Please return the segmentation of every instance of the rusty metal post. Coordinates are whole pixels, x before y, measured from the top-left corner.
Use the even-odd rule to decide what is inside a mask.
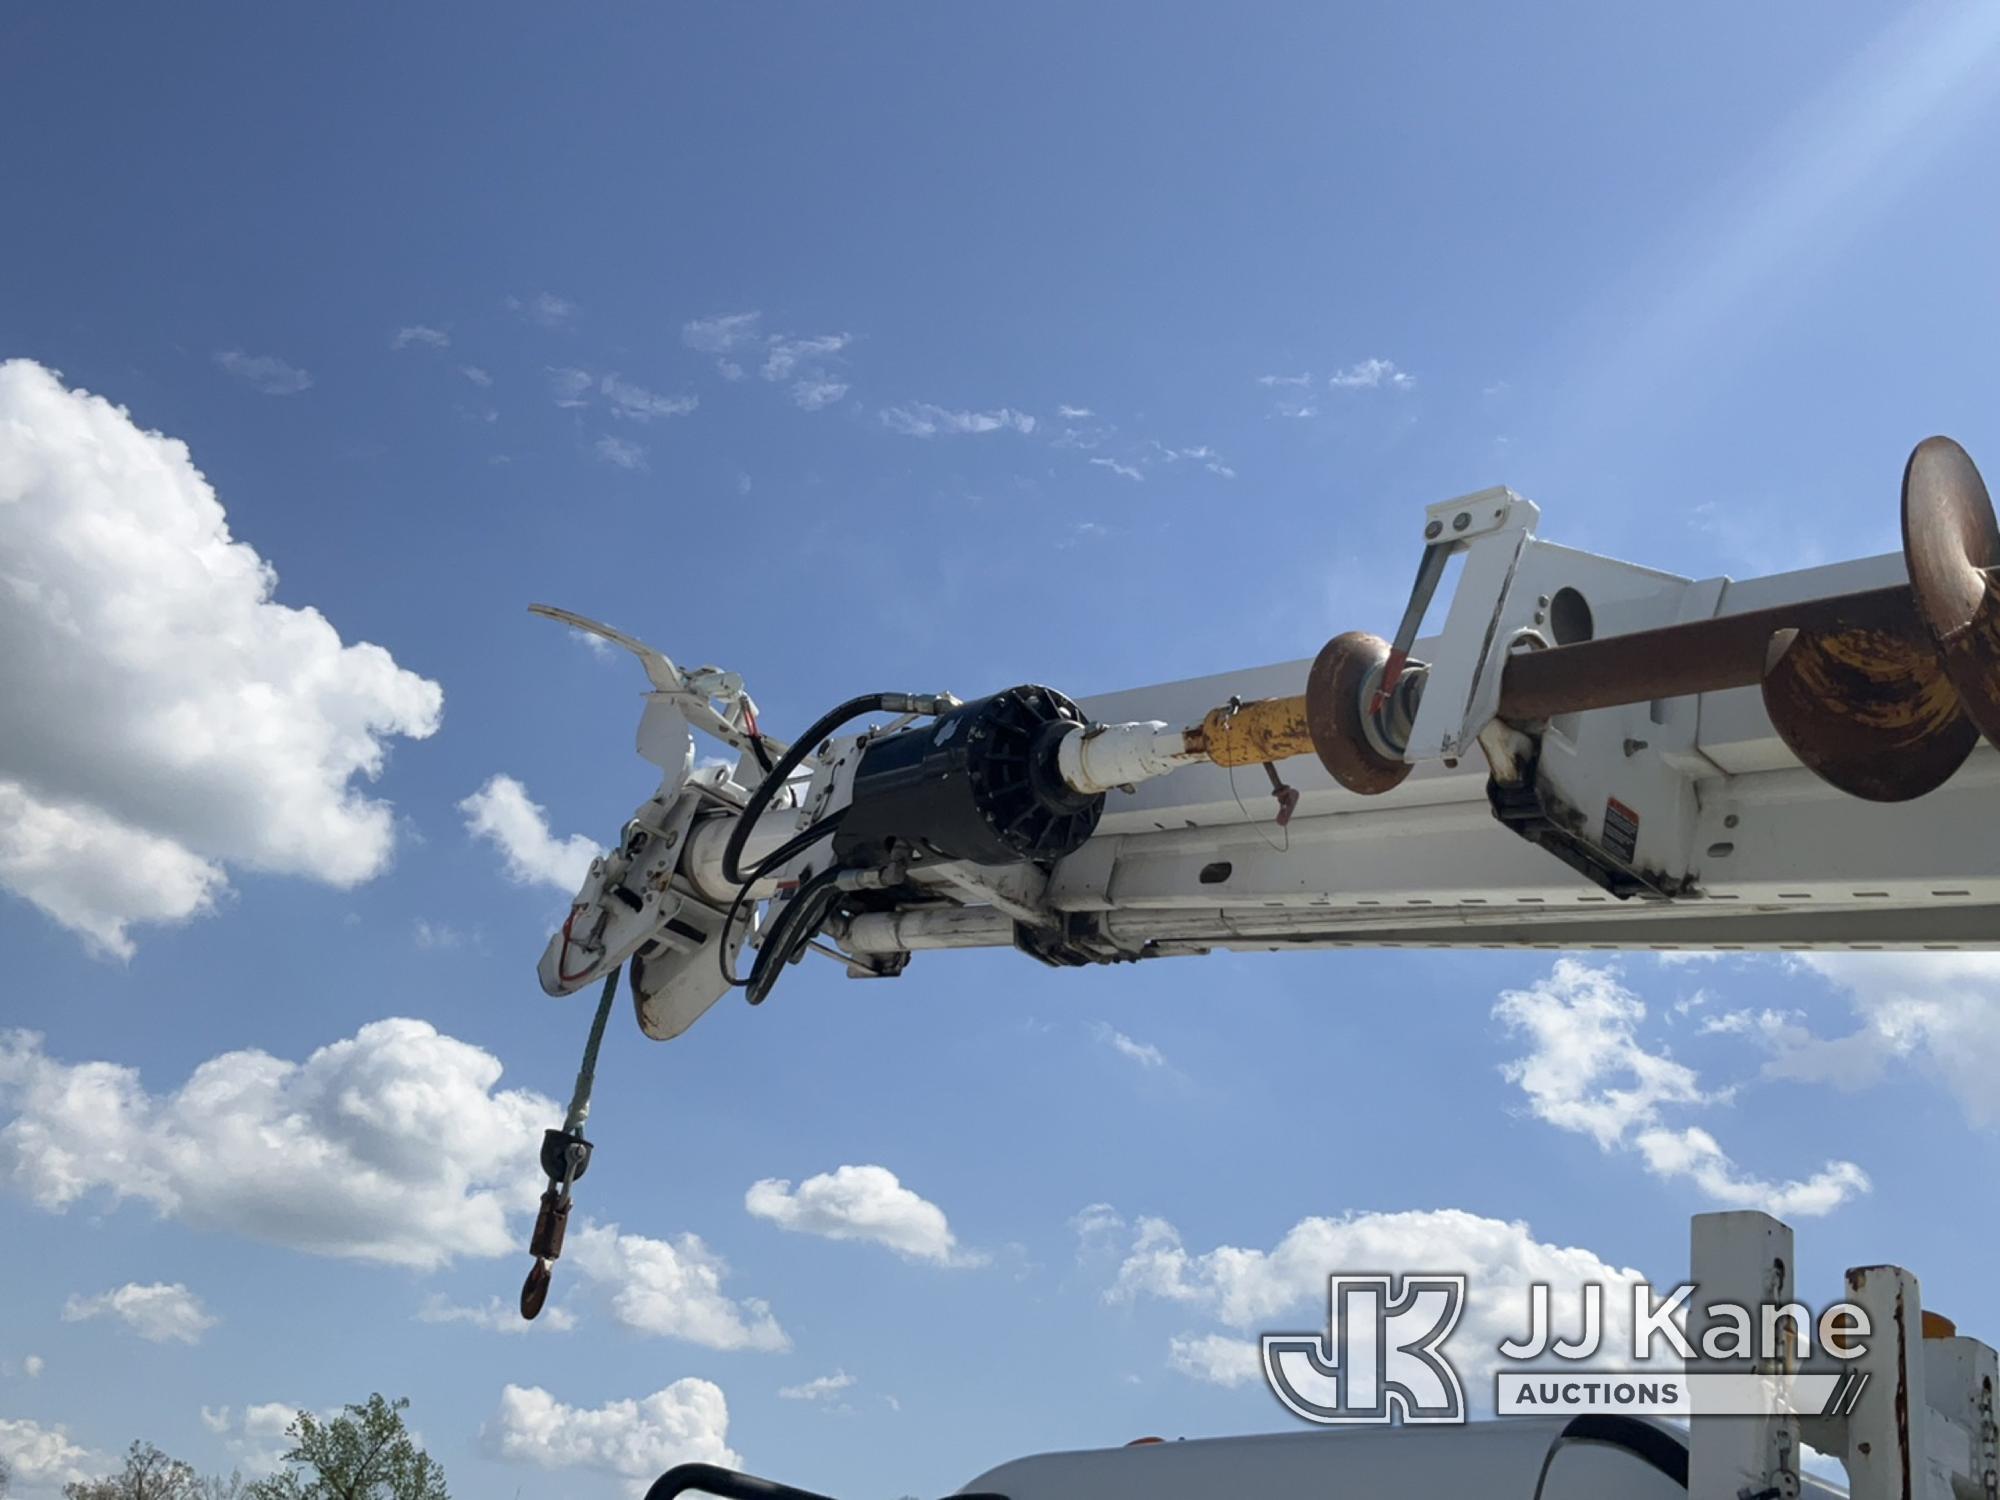
[[[1854,1363],[1871,1376],[1848,1421],[1845,1459],[1851,1500],[1929,1500],[1926,1457],[1921,1444],[1928,1418],[1926,1360],[1921,1333],[1921,1296],[1917,1277],[1900,1267],[1881,1265],[1849,1269],[1846,1279],[1847,1297],[1867,1312],[1869,1323],[1864,1355]]]

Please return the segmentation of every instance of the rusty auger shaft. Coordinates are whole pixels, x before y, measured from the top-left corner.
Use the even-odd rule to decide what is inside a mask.
[[[1497,718],[1508,725],[1531,727],[1561,714],[1758,685],[1775,730],[1804,765],[1843,791],[1868,800],[1901,802],[1930,792],[1957,771],[1982,735],[2000,747],[2000,530],[1986,486],[1965,450],[1947,437],[1932,437],[1917,445],[1905,468],[1902,489],[1902,532],[1909,583],[1509,655],[1502,675]],[[1313,666],[1304,700],[1313,748],[1328,771],[1347,789],[1369,795],[1387,791],[1409,774],[1378,689],[1393,656],[1388,642],[1354,631],[1330,641]]]

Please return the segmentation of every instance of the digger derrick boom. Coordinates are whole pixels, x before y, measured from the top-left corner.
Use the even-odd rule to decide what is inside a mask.
[[[1032,683],[976,699],[894,692],[854,698],[785,747],[763,738],[739,677],[707,667],[690,674],[631,638],[603,632],[641,657],[654,684],[639,746],[668,776],[592,874],[541,968],[551,994],[581,989],[629,957],[644,1029],[674,1036],[726,991],[742,947],[752,1004],[809,951],[843,960],[854,977],[889,977],[928,949],[1011,946],[1058,967],[1201,952],[1378,946],[1575,948],[1990,948],[2000,937],[2000,530],[1980,476],[1958,444],[1936,437],[1917,446],[1903,475],[1903,552],[1753,579],[1690,579],[1543,541],[1534,504],[1496,487],[1427,508],[1417,580],[1394,641],[1349,631],[1311,658],[1077,699]],[[735,770],[691,770],[690,722],[741,751]],[[1436,598],[1454,557],[1461,566],[1447,602]],[[1416,638],[1435,601],[1443,624]]]

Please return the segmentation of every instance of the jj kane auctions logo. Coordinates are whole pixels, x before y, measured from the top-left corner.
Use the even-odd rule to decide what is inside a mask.
[[[1679,1416],[1792,1412],[1810,1414],[1850,1411],[1868,1382],[1865,1372],[1799,1373],[1799,1361],[1818,1352],[1837,1362],[1861,1356],[1870,1330],[1867,1311],[1852,1302],[1832,1303],[1816,1315],[1801,1303],[1751,1305],[1717,1302],[1694,1307],[1695,1284],[1679,1285],[1662,1298],[1643,1283],[1630,1287],[1629,1347],[1607,1349],[1604,1335],[1606,1291],[1600,1284],[1583,1285],[1577,1336],[1558,1338],[1553,1328],[1549,1285],[1529,1285],[1526,1335],[1499,1343],[1494,1409],[1498,1415],[1596,1411]],[[1265,1334],[1260,1342],[1265,1379],[1281,1403],[1297,1416],[1319,1425],[1461,1423],[1467,1416],[1463,1384],[1445,1348],[1465,1309],[1467,1277],[1449,1274],[1340,1273],[1329,1277],[1328,1324],[1323,1331]],[[1633,1369],[1603,1369],[1601,1361],[1629,1356]]]

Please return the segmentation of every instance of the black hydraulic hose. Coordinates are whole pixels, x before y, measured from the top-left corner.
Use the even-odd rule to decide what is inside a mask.
[[[829,711],[797,738],[762,780],[737,819],[723,851],[723,872],[726,880],[737,885],[746,881],[739,862],[751,828],[790,775],[834,730],[861,714],[887,710],[893,703],[907,702],[908,694],[873,693],[855,697]]]
[[[646,1493],[645,1500],[674,1500],[692,1492],[716,1497],[720,1500],[831,1500],[827,1497],[710,1464],[690,1463],[677,1466],[657,1479]]]
[[[837,828],[847,811],[843,808],[818,821],[760,860],[741,883],[727,912],[717,943],[718,963],[723,977],[731,987],[744,987],[749,981],[734,975],[731,970],[728,939],[744,903],[753,887],[771,871],[783,865],[813,843]]]
[[[775,984],[784,966],[795,960],[820,929],[842,895],[836,883],[843,871],[836,864],[812,876],[786,903],[758,950],[749,979],[746,997],[751,1005],[760,1005]]]

